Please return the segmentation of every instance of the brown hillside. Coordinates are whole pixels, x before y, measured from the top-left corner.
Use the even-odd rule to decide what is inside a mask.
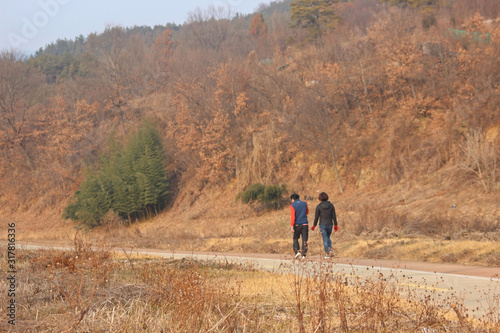
[[[244,21],[228,20],[209,11],[192,17],[174,37],[170,31],[150,39],[118,27],[109,28],[105,34],[90,36],[86,48],[91,56],[81,60],[88,68],[86,75],[69,79],[63,78],[33,86],[29,79],[42,80],[43,70],[6,51],[0,59],[1,155],[0,162],[0,209],[3,220],[16,222],[18,240],[68,241],[76,231],[73,222],[62,219],[62,211],[85,177],[85,170],[99,165],[99,156],[113,149],[110,137],[124,142],[144,118],[154,119],[164,139],[171,185],[167,209],[151,219],[135,221],[131,226],[111,211],[90,235],[112,243],[194,250],[289,252],[288,208],[271,212],[258,205],[243,205],[234,198],[250,184],[285,184],[289,192],[298,192],[314,209],[318,192],[327,191],[338,211],[341,230],[337,235],[339,254],[379,257],[399,257],[436,261],[461,261],[500,265],[496,248],[500,233],[500,6],[494,1],[485,1],[481,8],[467,1],[456,1],[449,6],[415,7],[393,6],[374,0],[359,0],[335,5],[335,11],[344,19],[324,27],[319,37],[302,27],[290,28],[288,16],[276,15],[265,17],[267,29],[249,34]],[[437,247],[424,252],[404,247],[416,239],[432,240]],[[475,244],[451,250],[441,241],[469,241]],[[362,241],[379,241],[363,248]],[[6,86],[18,88],[15,95]],[[29,81],[14,81],[21,76]]]

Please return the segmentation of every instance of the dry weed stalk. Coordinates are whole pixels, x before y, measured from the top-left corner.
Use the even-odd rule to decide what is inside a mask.
[[[49,271],[46,277],[50,283],[67,305],[68,313],[73,319],[73,323],[67,330],[69,333],[75,331],[78,326],[92,307],[96,292],[106,281],[116,265],[108,262],[110,255],[109,250],[95,250],[92,245],[80,237],[75,237],[74,242],[74,251],[69,253],[70,259],[67,255],[55,256],[52,257],[52,264],[56,260],[53,266],[54,271]],[[56,258],[62,258],[61,262]]]
[[[284,298],[290,303],[290,316],[295,319],[295,324],[290,329],[305,332],[413,332],[421,331],[430,332],[492,332],[500,327],[489,314],[480,319],[472,321],[465,313],[463,302],[455,298],[440,298],[437,286],[428,290],[415,289],[412,283],[405,283],[406,279],[397,277],[393,274],[385,275],[378,273],[371,276],[359,276],[353,272],[339,272],[332,263],[321,262],[317,265],[311,265],[300,260],[281,270],[289,272],[289,288],[282,288]],[[448,309],[455,311],[456,316],[453,320]],[[496,306],[489,304],[493,312]]]
[[[116,332],[280,332],[298,331],[307,332],[463,332],[494,332],[500,329],[498,317],[498,293],[490,290],[487,297],[489,310],[478,320],[469,319],[460,300],[438,298],[435,290],[416,292],[414,288],[396,287],[405,284],[392,275],[359,276],[353,271],[339,271],[332,262],[321,261],[316,266],[307,261],[294,262],[292,266],[280,268],[282,275],[270,275],[269,279],[280,279],[277,284],[282,291],[282,296],[273,297],[270,293],[255,296],[242,288],[238,280],[259,276],[258,283],[262,285],[262,273],[246,266],[241,267],[226,263],[198,262],[191,260],[153,260],[127,258],[128,262],[134,260],[133,268],[127,261],[115,260],[102,251],[95,251],[85,243],[79,243],[76,251],[22,251],[20,259],[20,277],[19,300],[25,308],[20,315],[18,329],[27,332],[67,331]],[[0,305],[4,307],[4,300],[0,300]],[[451,309],[450,303],[457,304]]]

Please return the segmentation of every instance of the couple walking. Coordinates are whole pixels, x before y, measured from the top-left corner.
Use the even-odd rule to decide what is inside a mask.
[[[307,216],[309,212],[307,203],[300,200],[299,194],[293,193],[290,197],[292,203],[290,207],[291,211],[291,230],[293,233],[293,249],[295,253],[295,258],[300,258],[305,259],[308,248],[308,232],[309,234]],[[319,219],[319,225],[325,251],[325,259],[329,258],[333,255],[332,252],[331,234],[333,230],[337,231],[338,229],[335,209],[332,203],[328,201],[329,197],[325,192],[319,194],[318,198],[321,202],[317,205],[315,213],[314,225],[310,228],[313,232],[316,227]],[[302,239],[302,251],[300,250],[299,241],[300,236]]]

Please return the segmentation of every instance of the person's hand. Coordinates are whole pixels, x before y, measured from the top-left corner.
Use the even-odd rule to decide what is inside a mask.
[[[311,228],[312,231],[314,231],[316,226],[314,224]]]
[[[294,232],[294,228],[295,227],[291,226],[291,232]]]
[[[336,224],[334,227],[334,231],[337,232],[338,231],[338,227]]]

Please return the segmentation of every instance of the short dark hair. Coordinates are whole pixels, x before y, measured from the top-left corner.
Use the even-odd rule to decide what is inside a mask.
[[[294,193],[290,196],[290,199],[294,200],[298,200],[300,198],[298,194]]]
[[[318,197],[319,200],[322,201],[327,201],[329,198],[327,194],[328,193],[322,192],[321,192]]]

